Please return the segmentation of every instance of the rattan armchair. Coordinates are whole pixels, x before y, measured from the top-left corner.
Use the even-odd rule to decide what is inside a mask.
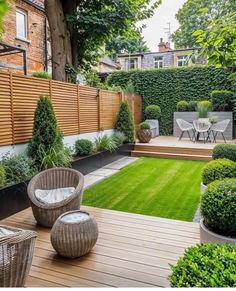
[[[73,210],[79,210],[82,198],[84,182],[84,178],[82,174],[78,171],[68,168],[53,168],[42,172],[35,176],[30,182],[28,186],[28,195],[31,202],[32,210],[37,223],[43,226],[48,227],[52,227],[57,218],[62,214],[68,211]],[[44,203],[38,200],[35,195],[35,189],[43,189],[47,190],[59,188],[64,188],[66,187],[74,187],[75,189],[73,193],[68,197],[62,201],[54,203]]]
[[[0,227],[8,230],[14,233],[0,237],[0,287],[24,287],[25,282],[26,278],[29,273],[32,262],[34,250],[35,243],[37,235],[36,232],[0,225]]]

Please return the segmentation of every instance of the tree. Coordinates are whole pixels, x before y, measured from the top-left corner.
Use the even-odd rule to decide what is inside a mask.
[[[214,65],[218,68],[226,68],[232,73],[236,73],[236,12],[233,12],[213,21],[206,30],[198,30],[192,34],[194,38],[195,36],[197,42],[201,47],[200,55],[207,58],[209,65]]]
[[[99,49],[114,35],[121,35],[130,30],[134,30],[135,25],[138,21],[146,19],[152,16],[156,8],[162,0],[79,0],[45,0],[45,7],[46,13],[49,23],[51,33],[52,49],[52,75],[54,79],[65,81],[69,79],[71,80],[70,76],[76,73],[77,68],[85,68],[94,65],[99,56]]]
[[[178,12],[176,15],[176,17],[179,22],[180,26],[178,30],[173,33],[172,38],[176,48],[191,48],[197,46],[196,39],[191,35],[197,30],[205,30],[213,20],[221,17],[228,13],[236,10],[236,0],[188,0]]]
[[[128,51],[130,53],[135,53],[146,52],[150,51],[143,38],[140,34],[141,33],[136,33],[138,34],[130,37],[122,36],[114,36],[109,40],[107,41],[106,46],[106,51],[111,58],[114,59],[118,56],[116,55],[123,53],[124,51]]]
[[[0,34],[2,33],[3,29],[3,17],[4,17],[6,13],[8,8],[7,1],[8,0],[0,0]]]

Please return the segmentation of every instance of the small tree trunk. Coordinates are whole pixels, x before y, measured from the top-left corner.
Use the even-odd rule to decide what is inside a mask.
[[[52,78],[56,80],[63,81],[67,81],[67,75],[65,70],[66,64],[72,66],[72,52],[70,35],[67,26],[65,16],[62,5],[60,0],[45,0],[45,9],[50,28],[51,39],[52,51]]]

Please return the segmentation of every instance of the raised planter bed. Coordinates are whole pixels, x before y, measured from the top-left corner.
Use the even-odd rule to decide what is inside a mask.
[[[29,181],[28,181],[10,186],[0,188],[0,219],[3,219],[27,208],[31,205],[30,204],[27,193],[27,186]],[[130,156],[131,152],[134,148],[134,144],[123,144],[116,152],[112,153],[106,151],[98,153],[88,156],[79,158],[75,158],[72,164],[72,168],[76,169],[85,175],[119,159],[126,156]]]

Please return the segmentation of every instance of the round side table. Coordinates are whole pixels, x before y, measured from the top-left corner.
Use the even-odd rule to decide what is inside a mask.
[[[51,242],[53,247],[57,252],[60,256],[71,258],[81,257],[91,251],[97,240],[98,236],[98,227],[94,217],[85,211],[76,210],[74,211],[70,211],[63,214],[57,219],[51,231]]]

